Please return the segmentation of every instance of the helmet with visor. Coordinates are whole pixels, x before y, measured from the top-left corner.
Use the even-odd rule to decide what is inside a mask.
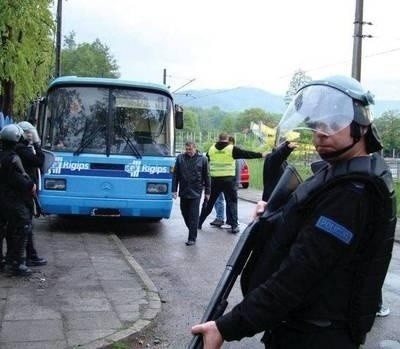
[[[373,119],[370,105],[374,103],[372,94],[368,91],[364,91],[360,83],[356,80],[352,78],[344,76],[333,76],[322,80],[316,80],[300,88],[289,105],[278,126],[279,132],[279,137],[285,136],[289,131],[296,130],[306,129],[319,132],[328,136],[333,135],[339,132],[350,125],[353,138],[358,141],[361,135],[361,127],[368,127],[366,136],[367,144],[367,152],[374,152],[383,149],[376,129],[372,122]]]

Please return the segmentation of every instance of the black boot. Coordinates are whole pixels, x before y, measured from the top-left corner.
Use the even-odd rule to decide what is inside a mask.
[[[5,270],[8,274],[16,276],[28,276],[32,274],[31,269],[27,268],[24,262],[25,262],[24,254],[25,250],[27,234],[26,233],[26,227],[18,228],[9,234],[9,239],[12,240],[12,244],[10,254],[7,254],[7,259],[6,263]]]
[[[29,266],[43,266],[47,264],[47,260],[38,256],[36,249],[34,247],[34,240],[32,231],[30,231],[27,236],[26,251],[26,257],[27,255],[26,261],[26,265]]]
[[[4,224],[0,218],[0,270],[1,272],[4,268],[5,264],[5,258],[6,258],[3,248],[4,241],[6,241],[6,227],[5,222]]]

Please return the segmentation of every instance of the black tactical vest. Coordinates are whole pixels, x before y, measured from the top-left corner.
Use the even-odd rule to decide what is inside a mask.
[[[242,274],[241,280],[242,290],[245,294],[267,280],[277,270],[289,251],[308,212],[312,212],[314,206],[318,203],[320,195],[336,185],[345,182],[362,182],[376,197],[376,213],[367,224],[369,230],[363,234],[360,240],[352,267],[354,278],[348,286],[351,290],[351,297],[347,314],[343,314],[344,319],[352,334],[353,340],[357,343],[364,343],[365,335],[371,328],[374,321],[381,290],[391,257],[396,223],[396,201],[391,174],[385,162],[377,153],[371,156],[360,157],[337,164],[333,167],[327,165],[322,167],[314,176],[300,185],[292,195],[287,203],[271,221],[266,221],[260,225],[262,230],[255,248]],[[307,312],[300,308],[296,315],[307,317]],[[317,290],[319,295],[323,292],[329,292],[329,290]],[[326,294],[331,300],[336,294]],[[312,295],[305,302],[313,302]]]

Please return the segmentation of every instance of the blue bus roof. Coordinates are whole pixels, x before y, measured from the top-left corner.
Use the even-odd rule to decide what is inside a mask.
[[[78,77],[76,76],[63,76],[55,79],[51,82],[49,86],[49,90],[55,87],[63,86],[90,85],[100,86],[117,87],[125,87],[138,88],[156,91],[166,94],[172,98],[171,93],[165,85],[145,82],[130,81],[126,80],[107,78]]]

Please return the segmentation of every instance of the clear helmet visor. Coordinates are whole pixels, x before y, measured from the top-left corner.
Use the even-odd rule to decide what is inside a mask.
[[[281,140],[287,138],[287,134],[292,131],[303,130],[317,131],[328,136],[336,134],[351,124],[354,118],[354,111],[352,98],[338,90],[329,86],[319,85],[310,85],[302,89],[296,94],[283,116],[278,126],[278,139]]]

